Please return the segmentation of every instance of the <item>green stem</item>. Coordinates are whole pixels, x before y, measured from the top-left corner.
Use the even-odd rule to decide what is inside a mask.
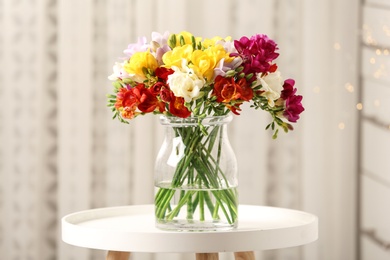
[[[167,215],[167,219],[170,220],[172,220],[179,212],[181,208],[182,207],[186,204],[188,197],[192,195],[195,192],[193,191],[186,191],[184,196],[183,197],[179,202],[177,206]]]
[[[205,220],[204,209],[204,191],[198,191],[199,195],[199,210],[200,218],[199,216],[200,221],[204,221]]]

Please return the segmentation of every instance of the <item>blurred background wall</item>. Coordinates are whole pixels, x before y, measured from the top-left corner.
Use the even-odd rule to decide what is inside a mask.
[[[382,150],[380,137],[373,143],[369,138],[379,130],[389,144],[388,117],[389,79],[388,69],[389,59],[385,51],[390,46],[383,23],[390,28],[390,21],[378,18],[378,11],[389,18],[390,6],[386,1],[332,0],[199,0],[195,1],[159,0],[0,0],[0,259],[31,260],[104,259],[105,252],[73,247],[62,242],[60,236],[60,218],[69,213],[90,208],[149,203],[153,202],[153,163],[162,139],[162,132],[157,117],[147,116],[125,125],[111,119],[105,96],[111,89],[107,76],[111,74],[114,62],[118,60],[129,43],[137,41],[137,37],[146,36],[150,39],[151,32],[178,32],[186,30],[203,37],[228,36],[235,38],[261,33],[267,34],[278,43],[280,55],[277,62],[285,78],[294,78],[306,109],[294,131],[275,140],[264,130],[269,118],[263,113],[246,109],[230,125],[230,138],[237,155],[240,172],[240,202],[246,204],[278,206],[308,211],[319,216],[319,240],[309,245],[288,249],[256,252],[260,260],[340,260],[357,259],[362,253],[360,235],[370,238],[370,227],[360,234],[364,205],[362,188],[363,160],[374,163],[382,173],[381,164],[389,169],[385,156],[375,160]],[[161,254],[135,254],[132,259],[192,259],[193,255]],[[379,88],[363,99],[363,89],[371,89],[370,84]],[[362,145],[371,147],[370,153],[362,153]],[[384,73],[375,77],[375,64]],[[370,117],[363,116],[367,104],[370,109]],[[386,186],[389,190],[389,178],[381,176]],[[363,17],[368,17],[368,25],[363,26]],[[381,45],[374,40],[383,37]],[[227,253],[221,259],[232,259]],[[376,168],[369,171],[375,176]]]

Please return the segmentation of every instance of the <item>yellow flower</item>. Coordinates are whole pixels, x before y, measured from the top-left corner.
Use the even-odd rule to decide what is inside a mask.
[[[229,36],[224,39],[221,37],[217,36],[210,39],[204,39],[204,41],[202,43],[204,48],[208,48],[208,47],[216,45],[216,42],[221,41],[226,41],[224,42],[231,41],[231,37]]]
[[[146,78],[146,75],[144,74],[144,70],[154,71],[158,67],[158,63],[154,56],[151,54],[149,50],[148,51],[142,52],[138,52],[132,55],[128,63],[124,65],[124,67],[125,71],[131,75],[135,75],[136,77],[135,81],[136,79],[141,80]]]
[[[182,60],[184,59],[188,61],[191,59],[191,54],[192,56],[193,49],[191,44],[185,44],[187,45],[177,47],[170,51],[166,52],[163,56],[163,62],[167,68],[172,68],[170,67],[175,66],[181,68],[182,66]]]
[[[211,46],[203,51],[199,50],[194,51],[191,57],[191,63],[190,67],[198,74],[201,75],[209,81],[213,80],[214,69],[218,64],[220,60],[224,58],[226,59],[230,59],[229,55],[221,45],[214,45],[216,46]]]

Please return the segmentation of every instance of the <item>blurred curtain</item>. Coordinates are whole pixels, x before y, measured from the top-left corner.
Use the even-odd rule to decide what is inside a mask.
[[[73,247],[62,242],[60,236],[60,218],[69,213],[90,208],[123,205],[153,203],[153,163],[162,139],[162,133],[157,117],[147,116],[136,120],[127,125],[111,120],[111,113],[106,107],[105,94],[112,91],[107,77],[112,71],[112,66],[129,43],[136,41],[138,36],[150,36],[152,31],[165,31],[178,32],[185,30],[204,37],[225,36],[236,38],[257,33],[264,33],[275,39],[281,49],[278,64],[284,76],[295,78],[306,109],[295,131],[286,135],[280,134],[278,140],[273,141],[264,129],[268,119],[264,114],[246,109],[231,125],[230,136],[238,158],[240,173],[240,203],[286,207],[309,211],[320,216],[320,240],[309,245],[290,249],[257,252],[258,259],[279,260],[355,259],[355,229],[356,135],[357,72],[358,0],[339,1],[335,0],[243,0],[191,1],[169,0],[84,0],[0,0],[0,221],[0,254],[4,259],[37,260],[104,259],[104,252]],[[190,255],[162,254],[135,254],[133,259],[192,259]],[[227,253],[221,259],[232,259]]]

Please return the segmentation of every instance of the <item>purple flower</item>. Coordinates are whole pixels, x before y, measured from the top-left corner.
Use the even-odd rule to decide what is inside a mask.
[[[139,37],[138,40],[138,42],[136,43],[129,44],[128,47],[124,52],[128,57],[131,57],[134,53],[139,52],[143,52],[147,50],[150,47],[147,41],[146,37]]]
[[[225,62],[225,60],[224,58],[220,60],[216,67],[214,69],[214,79],[219,75],[225,77],[227,72],[231,70],[234,70],[241,65],[242,61],[240,57],[236,57],[230,62]]]
[[[157,60],[160,65],[162,65],[163,64],[162,57],[165,53],[171,50],[168,44],[169,32],[165,32],[164,34],[161,34],[157,32],[153,32],[152,35],[152,44],[155,49],[156,57]]]

